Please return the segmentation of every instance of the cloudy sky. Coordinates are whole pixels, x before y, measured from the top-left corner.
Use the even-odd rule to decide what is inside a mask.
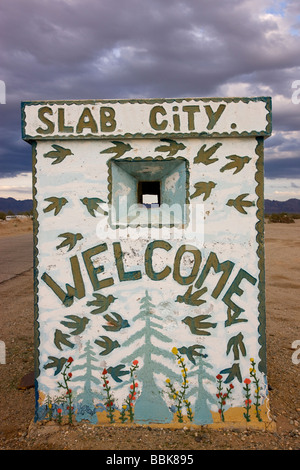
[[[286,200],[292,197],[300,198],[300,0],[91,0],[0,0],[0,197],[31,198],[31,146],[21,139],[21,101],[53,99],[177,98],[184,97],[271,96],[273,101],[273,135],[265,141],[265,198]]]

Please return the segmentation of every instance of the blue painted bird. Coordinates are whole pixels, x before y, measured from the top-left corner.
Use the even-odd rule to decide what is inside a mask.
[[[62,369],[64,365],[67,361],[67,359],[63,357],[61,358],[57,358],[53,356],[49,356],[49,359],[53,362],[47,363],[49,364],[44,365],[44,369],[55,368],[56,368],[54,375],[56,375],[61,372]]]
[[[121,369],[125,369],[123,368],[126,367],[124,364],[120,364],[114,367],[109,367],[107,370],[108,372],[116,382],[122,382],[122,379],[121,381],[120,376],[126,375],[130,373],[130,371],[126,370],[122,371]]]
[[[195,344],[197,345],[188,346],[190,347],[183,346],[180,348],[178,348],[178,351],[182,354],[186,354],[189,360],[194,364],[195,364],[195,361],[194,356],[208,357],[206,356],[208,355],[200,354],[202,353],[196,351],[196,349],[204,349],[204,346]]]
[[[118,331],[122,329],[130,326],[127,320],[124,320],[119,314],[115,312],[111,312],[111,314],[107,314],[103,317],[107,320],[108,324],[102,327],[107,331]],[[113,315],[115,318],[111,317]]]

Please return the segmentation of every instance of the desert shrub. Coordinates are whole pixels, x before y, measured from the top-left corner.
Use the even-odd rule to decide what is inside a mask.
[[[288,215],[287,213],[282,213],[278,214],[271,214],[269,217],[269,222],[272,223],[294,223],[295,221],[292,215]]]

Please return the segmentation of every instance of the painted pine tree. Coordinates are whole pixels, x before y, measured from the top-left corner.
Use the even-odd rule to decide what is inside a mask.
[[[144,338],[144,343],[131,354],[124,358],[124,362],[131,361],[139,357],[142,358],[143,364],[138,373],[138,379],[142,384],[142,390],[136,402],[134,413],[134,421],[142,424],[151,423],[167,423],[172,421],[173,416],[168,406],[162,398],[162,394],[155,381],[154,374],[161,373],[168,376],[174,376],[174,372],[164,365],[161,360],[154,358],[153,356],[161,356],[173,360],[173,354],[167,350],[153,344],[152,337],[164,343],[171,343],[169,338],[157,330],[164,328],[154,320],[162,319],[153,312],[155,307],[151,302],[151,298],[146,290],[144,297],[140,300],[141,306],[140,311],[133,319],[133,321],[140,320],[144,321],[144,327],[132,335],[122,346],[127,346],[131,345],[137,340]]]
[[[191,395],[196,396],[196,401],[194,407],[194,415],[193,422],[200,425],[209,424],[213,422],[212,415],[208,405],[209,400],[212,399],[211,395],[206,391],[203,385],[203,381],[206,379],[209,380],[213,380],[213,376],[205,370],[213,367],[209,364],[204,362],[203,358],[207,356],[201,354],[201,355],[196,361],[196,368],[189,373],[189,377],[197,376],[197,380],[198,384],[197,387],[194,387],[189,390],[188,396]]]
[[[73,367],[73,372],[79,370],[85,372],[81,375],[73,378],[73,382],[77,382],[82,381],[84,385],[83,391],[77,395],[77,399],[80,405],[77,411],[76,417],[77,421],[80,421],[86,419],[90,421],[95,425],[98,421],[95,406],[95,400],[100,399],[99,393],[93,391],[92,384],[99,385],[101,380],[93,375],[93,371],[97,370],[98,372],[98,367],[95,367],[93,363],[98,361],[94,358],[95,354],[91,346],[90,341],[87,341],[84,349],[84,353],[78,358],[86,360],[84,363]]]

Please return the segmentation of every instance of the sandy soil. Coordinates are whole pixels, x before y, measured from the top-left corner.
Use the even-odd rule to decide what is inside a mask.
[[[6,221],[0,220],[0,239],[3,237],[13,236],[20,235],[24,233],[27,233],[32,232],[32,226],[33,222],[30,218],[26,218],[22,219],[15,218],[8,221]]]
[[[0,364],[1,379],[0,384],[0,450],[94,450],[134,450],[171,451],[182,450],[186,451],[231,449],[236,450],[300,450],[300,411],[299,378],[300,364],[293,363],[292,356],[295,352],[291,345],[300,338],[299,306],[300,272],[300,219],[294,224],[266,224],[266,269],[268,381],[270,388],[270,406],[272,418],[276,424],[276,429],[271,431],[230,429],[214,430],[203,427],[194,427],[182,429],[170,429],[130,426],[121,427],[105,426],[94,427],[86,423],[72,426],[54,423],[40,424],[33,424],[35,397],[33,388],[20,388],[21,379],[33,370],[33,271],[26,272],[0,284],[1,307],[0,312],[0,338],[6,344],[6,364]],[[0,237],[31,230],[32,221],[0,223]]]

